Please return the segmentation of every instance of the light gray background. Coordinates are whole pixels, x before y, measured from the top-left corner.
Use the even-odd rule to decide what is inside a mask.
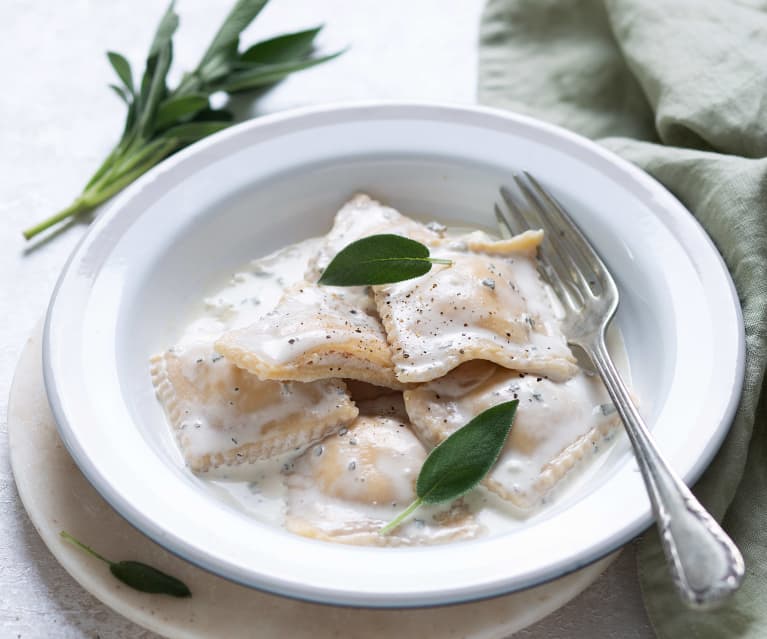
[[[7,433],[7,400],[15,365],[26,338],[45,309],[52,288],[66,258],[87,227],[74,223],[49,243],[26,245],[19,231],[68,204],[111,147],[121,129],[123,108],[105,84],[114,80],[103,52],[110,48],[126,54],[136,71],[143,68],[143,57],[164,4],[161,0],[98,1],[3,0],[0,4],[0,75],[4,86],[0,101],[0,400],[0,638],[51,639],[90,637],[125,639],[156,637],[117,615],[81,589],[55,561],[36,534],[19,501],[8,460]],[[475,103],[478,26],[483,0],[272,0],[244,41],[325,23],[322,42],[329,50],[351,45],[349,51],[335,62],[295,75],[264,96],[252,110],[253,114],[325,102],[360,99],[414,99],[460,103]],[[634,639],[653,637],[642,607],[636,577],[634,550],[629,546],[620,558],[588,591],[550,617],[515,636],[527,639],[588,637]],[[181,26],[176,38],[175,71],[193,66],[230,3],[223,0],[179,0]]]

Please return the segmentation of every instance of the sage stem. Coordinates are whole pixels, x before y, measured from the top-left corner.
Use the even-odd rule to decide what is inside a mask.
[[[89,554],[103,561],[111,566],[113,563],[104,557],[88,546],[84,544],[71,535],[65,531],[60,531],[60,536],[65,540],[72,544],[80,548]]]
[[[388,524],[378,531],[380,535],[386,535],[401,525],[406,518],[421,506],[423,502],[422,498],[419,497],[413,502],[401,514]]]

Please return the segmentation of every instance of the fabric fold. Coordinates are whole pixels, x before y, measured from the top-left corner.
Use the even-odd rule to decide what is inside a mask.
[[[723,523],[744,554],[748,572],[742,589],[718,611],[696,612],[684,608],[675,594],[655,531],[647,531],[639,548],[639,572],[646,609],[658,636],[665,639],[682,637],[752,639],[763,636],[767,621],[767,610],[762,603],[767,585],[767,406],[763,390],[767,347],[767,67],[767,3],[762,1],[626,0],[489,0],[481,28],[479,97],[482,102],[536,116],[593,138],[640,167],[664,184],[693,214],[710,235],[730,270],[742,305],[746,339],[746,373],[741,401],[732,427],[713,462],[693,489],[701,500]]]

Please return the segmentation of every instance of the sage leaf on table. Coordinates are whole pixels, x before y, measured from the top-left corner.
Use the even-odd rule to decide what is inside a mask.
[[[452,260],[431,258],[429,250],[425,245],[405,237],[391,234],[380,234],[366,237],[351,243],[341,250],[324,270],[318,284],[337,286],[377,285],[398,282],[418,277],[428,272],[433,264],[452,265]]]
[[[476,416],[464,426],[453,433],[430,452],[423,464],[416,482],[416,500],[396,518],[379,531],[383,535],[388,534],[402,524],[407,517],[423,504],[434,504],[454,500],[470,491],[485,477],[497,460],[509,434],[518,404],[518,399],[493,406]]]
[[[127,561],[113,562],[107,559],[65,531],[61,531],[60,536],[70,543],[108,564],[111,572],[117,579],[134,589],[143,592],[153,594],[165,594],[177,597],[188,597],[192,594],[188,587],[181,581],[146,564],[135,561]]]
[[[233,116],[228,110],[212,108],[210,101],[212,95],[219,92],[232,93],[264,88],[277,82],[294,72],[320,64],[340,55],[341,51],[326,55],[315,55],[314,41],[322,27],[282,35],[257,43],[240,52],[240,34],[260,12],[268,0],[237,0],[194,69],[184,74],[175,89],[168,86],[167,77],[173,58],[173,37],[180,22],[172,1],[161,19],[151,44],[141,78],[135,76],[127,59],[117,52],[109,51],[107,57],[117,77],[118,83],[108,85],[126,105],[127,111],[121,138],[85,186],[81,193],[67,208],[22,232],[27,240],[71,217],[91,210],[103,203],[169,155],[232,124]]]

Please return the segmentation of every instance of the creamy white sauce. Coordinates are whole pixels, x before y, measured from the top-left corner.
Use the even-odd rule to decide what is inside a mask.
[[[302,280],[309,260],[318,252],[323,238],[312,238],[279,250],[266,257],[251,261],[231,277],[225,285],[205,298],[200,308],[196,309],[197,318],[186,327],[179,340],[180,347],[201,342],[211,343],[225,331],[246,327],[274,309],[286,288]],[[219,468],[200,475],[203,482],[217,497],[264,523],[281,526],[284,518],[286,490],[282,475],[289,467],[296,455],[294,451],[269,460]]]
[[[280,250],[267,257],[253,261],[232,276],[226,284],[208,296],[195,312],[196,318],[185,329],[179,341],[180,347],[190,347],[200,342],[211,343],[225,331],[245,327],[273,310],[285,289],[303,279],[310,261],[317,253],[324,238],[314,238]],[[203,483],[216,497],[258,520],[271,525],[283,526],[286,507],[285,473],[291,471],[293,462],[302,451],[293,451],[274,459],[224,467],[198,475]],[[524,524],[530,515],[517,509],[481,486],[463,498],[488,535],[502,534]],[[554,295],[547,287],[542,288],[531,264],[517,264],[516,282],[531,314],[547,324],[556,322],[562,312]],[[600,463],[581,464],[576,477],[571,477],[554,491],[557,501],[575,493],[599,471]],[[614,328],[610,333],[610,347],[629,383],[628,363],[619,333]],[[529,474],[535,470],[512,458],[495,472]],[[548,336],[531,330],[541,349],[551,345]],[[393,516],[407,504],[399,504],[394,508],[387,504],[379,506],[392,511]],[[548,448],[555,447],[560,443],[553,441]]]
[[[483,357],[503,366],[524,370],[546,366],[551,377],[567,378],[573,373],[569,350],[556,325],[557,319],[543,288],[532,258],[521,255],[491,257],[458,251],[464,243],[459,241],[431,251],[435,257],[452,260],[452,266],[436,266],[423,277],[375,288],[382,301],[382,316],[387,329],[400,346],[394,354],[400,381],[423,382],[444,375],[461,362]]]
[[[227,284],[203,299],[202,304],[192,312],[197,318],[186,327],[179,342],[183,345],[191,342],[214,340],[226,331],[244,327],[256,321],[273,309],[287,287],[302,280],[309,261],[317,252],[322,242],[322,238],[313,238],[279,250],[266,257],[251,261],[231,277]]]

